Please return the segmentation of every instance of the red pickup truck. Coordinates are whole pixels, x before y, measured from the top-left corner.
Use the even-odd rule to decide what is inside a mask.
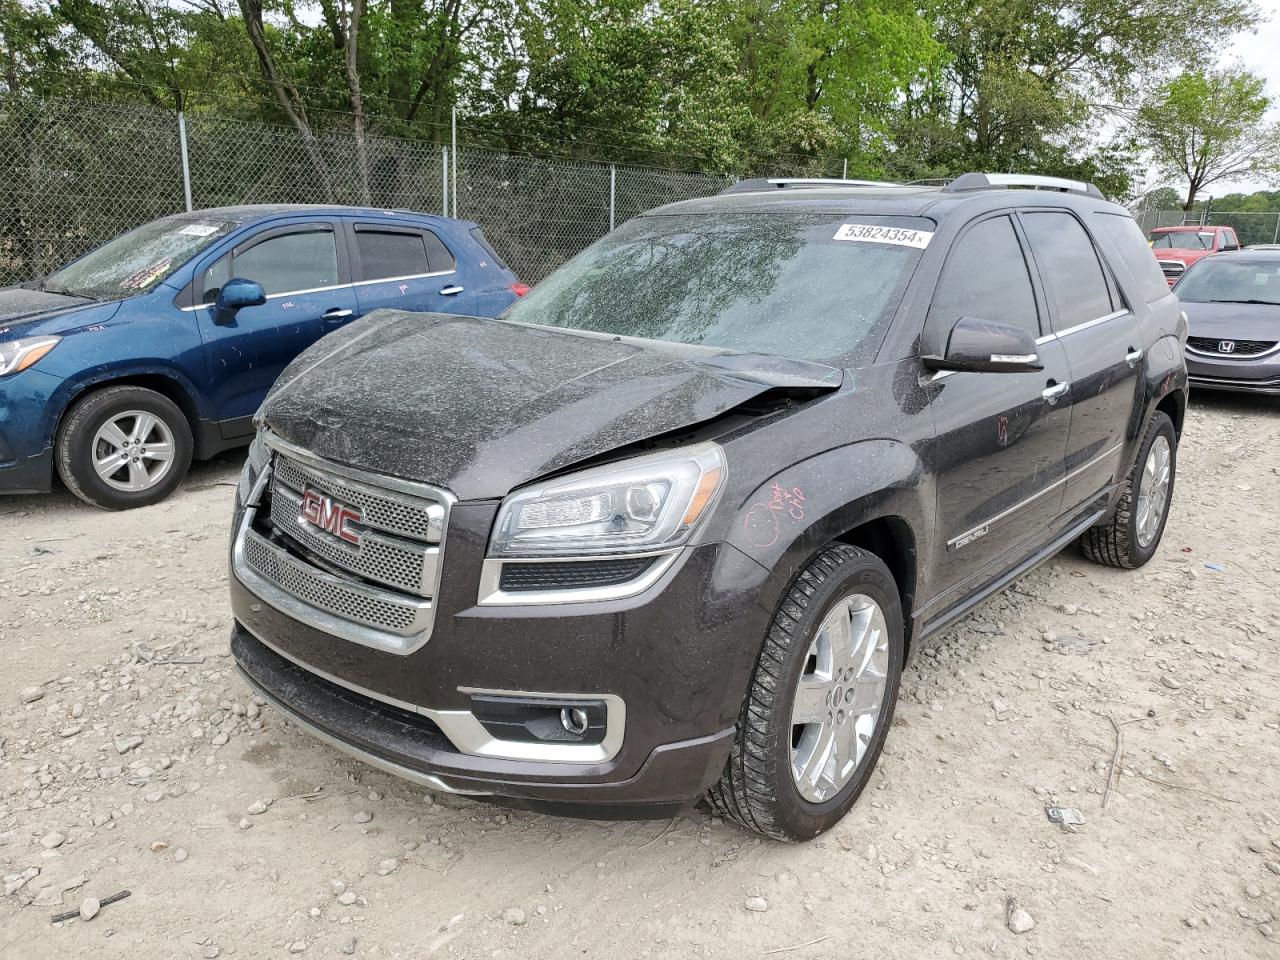
[[[1169,285],[1173,286],[1191,264],[1213,253],[1240,249],[1238,239],[1233,228],[1220,226],[1200,226],[1192,224],[1188,225],[1156,228],[1150,234],[1149,241]]]

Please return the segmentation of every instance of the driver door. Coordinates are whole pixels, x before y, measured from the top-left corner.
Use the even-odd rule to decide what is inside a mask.
[[[1032,372],[942,372],[934,375],[936,486],[936,577],[942,606],[982,585],[1047,537],[1061,509],[1070,418],[1069,371],[1062,345],[1050,337],[1036,345],[1044,370]],[[927,321],[945,335],[961,317],[973,317],[1024,328],[1038,339],[1046,334],[1043,301],[1033,282],[1020,229],[1011,217],[1001,213],[970,225],[956,242],[941,273]]]
[[[332,220],[313,220],[272,227],[246,239],[206,269],[196,282],[197,309],[209,380],[208,393],[223,436],[228,439],[252,433],[251,418],[280,373],[306,347],[355,316],[358,307],[351,282],[342,232]],[[234,277],[260,282],[267,296],[266,304],[241,309],[228,324],[215,324],[212,305],[222,284]]]

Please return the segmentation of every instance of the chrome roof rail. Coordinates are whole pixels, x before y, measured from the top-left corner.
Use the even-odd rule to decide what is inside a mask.
[[[775,178],[754,178],[741,180],[722,191],[721,194],[753,192],[764,192],[772,189],[862,187],[895,187],[903,185],[895,182],[832,178],[794,178],[779,177]]]
[[[1098,199],[1106,199],[1100,190],[1092,183],[1065,178],[1027,174],[973,173],[966,173],[953,180],[943,188],[943,192],[954,193],[1008,187],[1040,189],[1083,194]]]

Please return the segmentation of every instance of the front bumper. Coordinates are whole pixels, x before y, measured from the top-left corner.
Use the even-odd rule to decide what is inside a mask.
[[[26,493],[45,493],[51,491],[52,481],[52,448],[47,448],[33,456],[0,466],[0,495]]]
[[[1243,358],[1218,360],[1187,350],[1186,357],[1189,381],[1194,386],[1205,389],[1273,395],[1280,395],[1280,355],[1272,354],[1262,358],[1254,359]]]
[[[277,654],[238,624],[232,629],[231,648],[239,669],[252,688],[285,716],[322,741],[372,766],[432,790],[499,799],[518,806],[599,818],[661,817],[677,812],[719,778],[735,734],[732,727],[707,737],[657,746],[633,776],[596,782],[551,769],[567,765],[528,761],[502,761],[470,766],[439,731],[422,718],[328,681]]]

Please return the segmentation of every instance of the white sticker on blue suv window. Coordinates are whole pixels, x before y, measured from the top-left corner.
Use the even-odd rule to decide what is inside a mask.
[[[191,224],[182,228],[179,232],[180,235],[203,237],[211,236],[219,230],[218,226],[207,224]]]
[[[880,243],[913,247],[920,249],[927,247],[934,232],[905,228],[864,224],[843,224],[838,229],[833,239],[845,241]]]

